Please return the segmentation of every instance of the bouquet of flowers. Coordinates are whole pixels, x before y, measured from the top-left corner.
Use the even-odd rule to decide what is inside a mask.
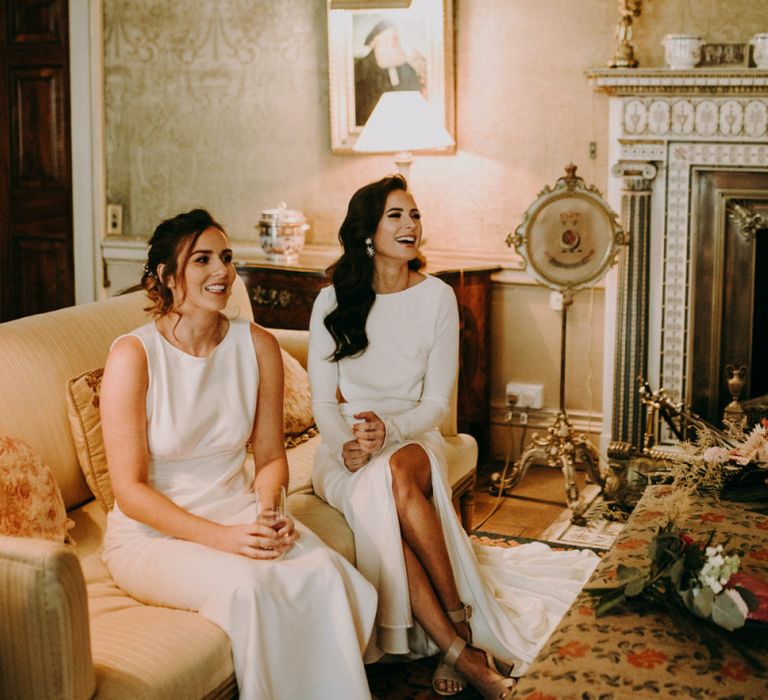
[[[670,523],[658,530],[651,543],[649,551],[650,564],[646,569],[619,565],[615,574],[618,582],[584,589],[594,598],[596,616],[604,615],[618,606],[648,603],[656,604],[666,609],[681,628],[698,633],[713,658],[721,658],[720,641],[727,641],[758,669],[763,670],[763,666],[750,652],[759,649],[768,649],[768,583],[751,575],[739,572],[740,558],[738,553],[728,551],[723,544],[714,544],[714,531],[704,543],[698,543]]]
[[[768,469],[768,420],[762,418],[760,423],[756,424],[741,443],[736,444],[733,448],[729,450],[722,447],[710,447],[704,454],[704,460],[710,462],[725,463],[732,462],[744,466],[753,463],[763,469]]]
[[[703,450],[702,457],[708,471],[713,471],[721,473],[722,486],[720,490],[721,499],[750,503],[750,509],[768,512],[768,420],[762,419],[749,433],[741,435],[742,439],[729,448],[716,445],[711,445]]]
[[[719,433],[702,426],[697,429],[695,441],[681,441],[678,451],[665,456],[666,467],[658,471],[652,481],[659,483],[670,483],[682,498],[695,492],[717,494],[720,499],[742,502],[751,510],[768,513],[768,421],[764,419],[747,433],[739,425],[730,425],[727,434]]]

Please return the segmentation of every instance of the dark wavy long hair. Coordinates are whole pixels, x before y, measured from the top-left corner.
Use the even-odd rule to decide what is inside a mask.
[[[335,361],[364,352],[369,343],[365,327],[368,316],[375,300],[375,292],[373,286],[374,261],[366,252],[366,238],[373,238],[385,209],[387,198],[391,192],[399,190],[407,191],[407,181],[400,175],[392,175],[364,186],[355,192],[350,200],[346,216],[340,228],[338,236],[344,252],[329,270],[336,294],[337,306],[323,320],[335,343],[335,349],[330,358]],[[408,262],[409,269],[418,270],[424,265],[423,259],[419,256]]]
[[[148,256],[141,282],[149,298],[150,304],[145,310],[157,317],[162,316],[172,309],[174,304],[173,292],[167,281],[172,277],[184,297],[186,290],[183,276],[176,273],[184,270],[196,243],[202,233],[212,226],[226,234],[222,226],[213,219],[210,213],[203,209],[195,209],[186,213],[182,213],[164,221],[158,225],[148,243],[149,248]],[[162,274],[158,271],[159,265],[165,265]],[[182,260],[181,254],[186,245],[186,252]]]

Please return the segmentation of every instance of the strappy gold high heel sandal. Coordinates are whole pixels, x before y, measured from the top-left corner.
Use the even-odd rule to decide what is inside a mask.
[[[460,693],[465,689],[467,681],[463,674],[455,669],[455,660],[450,665],[446,661],[447,653],[440,661],[433,674],[432,681],[433,690],[441,696],[452,696]],[[446,611],[446,615],[452,623],[468,623],[472,613],[472,609],[471,605],[462,604],[462,607],[453,611]],[[455,683],[454,690],[447,691],[438,687],[440,681],[450,681]],[[469,640],[471,643],[471,627],[469,633]],[[451,647],[456,644],[455,640]],[[462,637],[457,637],[458,641]],[[458,658],[457,653],[455,658]]]
[[[447,612],[447,615],[452,622],[457,623],[467,623],[469,627],[469,631],[468,644],[472,645],[473,639],[470,621],[473,612],[471,604],[462,604],[462,608],[454,611]],[[510,677],[515,666],[498,659],[486,651],[486,655],[489,660],[489,666],[497,671],[501,675],[505,677]]]
[[[465,640],[457,636],[443,657],[441,664],[438,668],[442,666],[454,673],[459,673],[455,669],[456,662],[461,654],[468,645]],[[497,700],[506,700],[517,682],[517,679],[512,678],[507,674],[505,677],[495,682],[491,688],[493,696]],[[485,653],[486,661],[488,667],[494,669],[502,675],[504,675],[499,667],[499,663],[504,663],[496,660],[489,652],[479,649]],[[457,693],[448,693],[442,692],[435,688],[436,692],[441,695],[452,695]],[[466,685],[466,679],[462,676],[462,680]],[[508,671],[511,671],[511,667],[508,667]],[[461,686],[463,691],[465,686]]]

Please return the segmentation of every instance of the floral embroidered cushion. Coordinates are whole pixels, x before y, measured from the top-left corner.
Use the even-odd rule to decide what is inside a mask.
[[[102,434],[99,407],[99,392],[104,368],[99,368],[85,373],[71,380],[68,385],[67,398],[69,422],[79,463],[88,485],[94,496],[105,512],[111,510],[114,502]],[[312,414],[308,375],[299,362],[288,353],[281,349],[285,375],[284,398],[284,433],[286,448],[294,447],[317,434]]]
[[[0,534],[14,536],[42,538],[64,543],[68,540],[68,530],[74,525],[67,517],[65,505],[58,485],[49,468],[28,444],[11,436],[0,435]]]

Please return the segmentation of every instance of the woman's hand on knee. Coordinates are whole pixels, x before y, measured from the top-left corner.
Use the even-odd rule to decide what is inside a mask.
[[[369,411],[354,414],[355,419],[361,419],[365,422],[352,424],[352,429],[355,440],[363,451],[369,454],[373,454],[378,452],[383,448],[386,436],[386,427],[384,423],[375,412]]]

